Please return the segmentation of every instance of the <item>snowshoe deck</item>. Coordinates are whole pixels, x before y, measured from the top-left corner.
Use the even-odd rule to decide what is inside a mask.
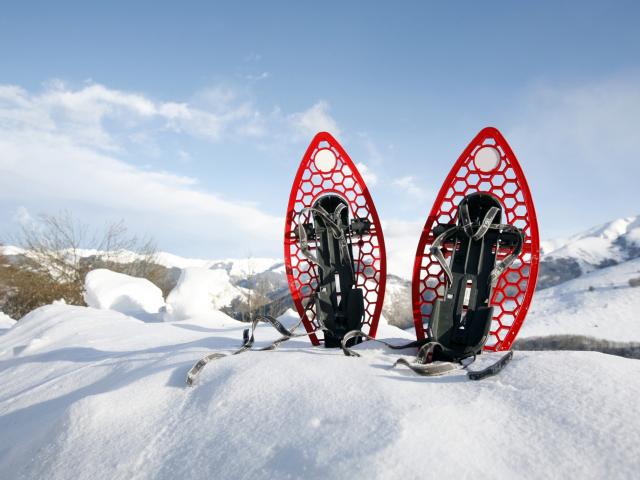
[[[341,146],[330,134],[323,132],[315,136],[303,157],[291,190],[285,225],[285,264],[289,287],[295,306],[312,343],[317,346],[320,342],[317,334],[321,334],[326,347],[339,347],[342,336],[351,330],[362,330],[370,336],[375,337],[384,297],[386,277],[386,254],[380,221],[368,190],[355,165]]]
[[[425,224],[417,249],[412,282],[412,297],[414,320],[417,339],[422,340],[431,336],[429,329],[434,313],[438,315],[438,309],[460,307],[446,304],[445,294],[451,284],[456,290],[464,289],[467,278],[448,278],[446,267],[452,260],[454,250],[460,247],[460,242],[445,244],[440,250],[432,247],[445,226],[460,225],[460,207],[463,200],[479,193],[493,199],[499,207],[502,217],[499,223],[506,224],[519,230],[523,236],[521,251],[509,266],[500,272],[490,293],[490,300],[485,307],[494,309],[486,312],[491,318],[484,349],[491,351],[509,350],[525,318],[535,287],[538,272],[539,252],[538,228],[534,206],[526,180],[518,161],[503,136],[495,128],[487,127],[476,136],[458,159],[442,186]],[[503,239],[493,244],[496,262],[503,262],[514,250]],[[482,226],[477,224],[476,231]]]

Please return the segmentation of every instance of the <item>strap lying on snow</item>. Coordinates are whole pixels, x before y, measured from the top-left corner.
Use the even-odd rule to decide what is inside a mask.
[[[236,355],[252,349],[255,342],[255,331],[259,322],[264,321],[268,323],[280,333],[281,337],[270,344],[255,350],[260,351],[274,350],[282,343],[294,338],[309,336],[320,331],[331,331],[322,322],[321,317],[316,317],[320,327],[310,332],[294,333],[302,323],[302,317],[290,331],[274,317],[267,315],[259,315],[254,318],[249,329],[243,330],[243,345],[237,350],[230,354],[212,353],[204,357],[191,368],[187,375],[187,385],[192,385],[199,372],[211,361],[231,355]],[[339,204],[331,215],[320,205],[304,209],[300,212],[298,220],[298,234],[302,254],[311,262],[318,265],[318,259],[310,252],[308,239],[301,218],[307,212],[315,213],[321,217],[332,234],[339,242],[343,260],[348,259],[353,276],[353,263],[345,234],[345,227],[342,222],[342,211],[346,208],[346,204]],[[304,316],[314,303],[317,295],[322,285],[319,284],[304,309]]]
[[[260,315],[255,317],[251,324],[251,328],[243,330],[243,335],[244,343],[239,349],[229,354],[217,353],[212,353],[204,357],[193,366],[188,372],[186,382],[189,386],[193,385],[195,378],[200,371],[211,361],[232,355],[236,355],[251,349],[255,342],[255,338],[254,333],[260,321],[266,321],[280,333],[281,337],[270,344],[264,347],[254,350],[259,351],[275,350],[280,344],[293,338],[308,336],[317,332],[318,330],[310,332],[295,333],[295,330],[301,325],[301,320],[290,330],[286,328],[283,324],[273,317],[266,315]]]
[[[361,355],[347,346],[347,342],[356,338],[364,338],[382,344],[391,349],[400,350],[410,348],[418,348],[418,352],[414,360],[411,362],[404,358],[397,359],[392,368],[402,364],[416,373],[423,375],[439,375],[461,368],[465,368],[475,360],[475,355],[462,359],[458,362],[437,362],[432,363],[437,350],[443,348],[440,343],[428,339],[422,340],[417,340],[399,345],[395,345],[384,340],[376,339],[361,331],[355,330],[346,334],[342,341],[342,350],[346,356],[360,357]]]
[[[354,330],[347,333],[343,338],[341,344],[341,348],[346,356],[360,357],[361,355],[347,346],[347,343],[351,340],[357,338],[365,338],[372,341],[383,344],[389,348],[398,350],[410,348],[419,348],[426,342],[418,340],[412,341],[408,343],[400,345],[395,345],[383,340],[377,339],[359,330]]]

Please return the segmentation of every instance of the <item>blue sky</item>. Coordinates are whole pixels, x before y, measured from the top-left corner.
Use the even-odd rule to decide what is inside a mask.
[[[296,166],[315,130],[330,129],[357,163],[363,164],[393,252],[409,264],[419,231],[442,180],[461,151],[482,126],[494,125],[504,133],[523,165],[536,201],[543,238],[563,236],[612,219],[638,213],[640,73],[640,7],[630,2],[391,2],[373,7],[369,2],[182,2],[170,5],[159,2],[13,2],[2,7],[0,31],[0,227],[8,236],[37,213],[66,209],[95,224],[123,217],[134,232],[155,236],[161,249],[188,256],[214,257],[281,254],[282,219]]]

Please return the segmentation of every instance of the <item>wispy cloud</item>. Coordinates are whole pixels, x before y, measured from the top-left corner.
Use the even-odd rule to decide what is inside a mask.
[[[320,131],[327,131],[339,136],[341,132],[334,118],[329,113],[329,104],[325,101],[319,101],[307,110],[302,112],[293,114],[289,116],[290,123],[299,134],[305,137],[308,137]]]
[[[196,237],[200,243],[208,242],[229,254],[243,255],[250,247],[254,252],[279,251],[283,219],[266,213],[256,206],[203,189],[195,178],[126,162],[130,139],[135,137],[138,144],[166,131],[219,143],[229,136],[266,136],[270,127],[267,118],[278,121],[276,128],[290,126],[292,135],[300,129],[329,128],[336,132],[337,125],[327,112],[326,104],[321,102],[301,113],[284,115],[278,110],[266,116],[230,90],[212,89],[196,96],[198,103],[155,101],[140,93],[125,92],[94,83],[74,90],[59,82],[51,82],[40,92],[34,93],[17,86],[0,85],[0,197],[6,204],[23,205],[31,210],[40,211],[61,206],[68,208],[83,208],[90,212],[114,212],[128,220],[188,237]],[[176,165],[189,159],[189,152],[180,147],[176,154]],[[261,245],[254,247],[258,237]],[[18,221],[24,220],[24,215],[19,215]]]
[[[637,187],[637,180],[640,175],[640,163],[637,159],[640,148],[640,136],[638,132],[638,113],[640,109],[640,73],[635,72],[574,85],[539,84],[528,90],[521,101],[509,115],[506,123],[512,125],[505,133],[522,163],[533,191],[544,236],[564,235],[616,217],[638,213],[640,191]]]
[[[375,186],[378,182],[378,178],[377,174],[372,171],[365,163],[360,162],[355,164],[357,168],[363,178],[368,187]]]
[[[405,176],[394,179],[391,181],[391,185],[395,188],[407,194],[408,195],[417,199],[423,199],[426,195],[425,190],[420,187],[416,182],[416,177],[408,175],[410,176]]]
[[[52,81],[41,93],[31,93],[20,87],[8,85],[0,86],[0,114],[4,125],[22,129],[26,128],[54,134],[72,134],[74,142],[107,150],[117,150],[121,145],[116,138],[118,131],[117,124],[131,136],[141,129],[149,130],[153,128],[191,135],[213,141],[219,141],[226,132],[241,130],[244,125],[252,120],[254,112],[250,105],[243,103],[233,104],[233,97],[218,95],[207,104],[208,110],[183,102],[162,102],[154,101],[141,94],[111,89],[99,84],[91,84],[78,89],[73,89],[58,81]],[[105,126],[108,121],[114,122],[110,127]]]
[[[265,71],[258,74],[248,74],[244,76],[245,79],[251,81],[264,80],[270,77],[270,73]]]

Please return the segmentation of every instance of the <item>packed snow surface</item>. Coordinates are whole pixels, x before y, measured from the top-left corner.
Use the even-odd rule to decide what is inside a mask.
[[[200,319],[168,323],[145,323],[117,312],[55,304],[35,310],[0,338],[0,470],[5,478],[51,479],[302,478],[478,478],[634,478],[640,470],[640,418],[636,404],[640,394],[640,365],[638,361],[591,352],[515,352],[513,361],[497,376],[478,382],[468,381],[462,371],[446,377],[422,378],[403,368],[389,368],[397,355],[370,341],[360,346],[362,358],[347,358],[338,351],[311,347],[305,339],[291,340],[276,351],[248,352],[214,361],[205,368],[193,388],[185,388],[185,376],[192,363],[211,350],[230,353],[239,346],[244,325],[227,318],[224,328],[215,320]],[[412,335],[383,324],[379,336],[399,342]],[[278,335],[267,326],[258,327],[259,347]]]
[[[138,313],[158,313],[165,304],[161,289],[147,279],[134,277],[104,269],[97,269],[88,273],[85,278],[85,288],[84,299],[88,306],[100,309],[109,309],[134,315]]]
[[[556,286],[538,291],[534,295],[532,305],[519,336],[524,337],[559,335],[582,335],[611,341],[640,342],[640,321],[638,317],[640,310],[640,287],[630,287],[629,280],[640,279],[640,259],[633,259],[620,264],[594,271]]]
[[[1,312],[0,313],[0,335],[4,333],[15,325],[17,323],[12,318],[5,314]]]
[[[243,295],[242,291],[232,285],[229,279],[229,275],[226,270],[220,269],[211,270],[203,267],[189,267],[182,270],[177,284],[167,297],[165,320],[173,321],[196,317],[201,318],[208,318],[215,314],[219,308],[230,304],[233,299]]]

